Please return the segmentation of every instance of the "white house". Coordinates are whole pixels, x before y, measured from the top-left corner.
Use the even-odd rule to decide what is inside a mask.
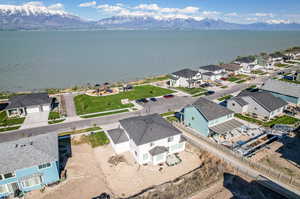
[[[202,76],[202,80],[205,81],[213,81],[221,79],[222,77],[226,77],[227,74],[224,68],[221,67],[216,65],[209,65],[205,66],[199,67],[199,72],[200,72]]]
[[[119,120],[120,124],[119,128],[107,131],[108,136],[116,153],[119,154],[128,151],[130,151],[135,159],[139,164],[152,164],[156,165],[162,163],[164,163],[169,155],[183,151],[185,148],[185,142],[182,136],[182,133],[159,115],[157,114],[152,114],[152,115],[132,117],[127,119]]]
[[[240,57],[236,59],[234,63],[241,65],[243,68],[243,72],[248,73],[249,73],[253,70],[255,70],[259,68],[257,59],[255,57],[251,57],[251,56],[249,57]]]
[[[242,73],[242,71],[243,67],[241,65],[237,64],[233,64],[235,63],[231,64],[221,64],[220,67],[221,67],[230,75],[237,75]]]
[[[263,92],[254,92],[242,91],[239,95],[233,98],[232,98],[227,101],[227,108],[237,113],[254,113],[258,115],[259,116],[266,117],[269,119],[282,114],[284,109],[287,105],[285,101],[278,97],[273,96],[271,93],[262,91]]]
[[[49,97],[47,93],[34,93],[30,94],[25,94],[13,96],[9,99],[9,103],[7,107],[5,108],[7,113],[7,116],[10,117],[21,116],[25,116],[29,113],[34,113],[39,112],[50,111],[52,103],[52,98]]]
[[[198,84],[201,84],[201,74],[196,71],[187,68],[175,72],[171,74],[170,82],[170,86],[173,87],[194,87]]]

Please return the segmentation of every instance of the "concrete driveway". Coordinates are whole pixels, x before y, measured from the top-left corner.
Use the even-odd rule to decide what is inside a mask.
[[[23,125],[22,123],[21,129],[31,128],[43,126],[48,125],[48,121],[49,111],[43,111],[45,112],[29,113],[28,113],[25,119]]]

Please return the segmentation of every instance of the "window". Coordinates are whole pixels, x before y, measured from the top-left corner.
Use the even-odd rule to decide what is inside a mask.
[[[192,117],[192,121],[193,120],[196,118]]]
[[[7,185],[0,185],[0,194],[3,194],[9,192],[8,187],[7,189]]]
[[[26,180],[22,181],[22,186],[26,188],[26,187],[30,187],[38,185],[42,184],[41,183],[41,178],[38,176],[34,177],[33,177]]]
[[[144,153],[146,154],[143,154],[143,159],[144,161],[148,159],[148,153]]]
[[[150,147],[154,146],[154,143],[152,141],[150,144]]]
[[[174,139],[174,137],[169,137],[168,140],[168,142],[172,142]]]
[[[4,179],[3,178],[1,174],[0,176],[0,180]]]
[[[10,178],[15,176],[15,174],[13,173],[8,173],[3,175],[4,177],[4,179]]]
[[[46,164],[39,165],[38,168],[40,169],[44,169],[50,167],[52,165],[50,163],[46,163]]]
[[[235,103],[232,103],[232,106],[235,106]]]

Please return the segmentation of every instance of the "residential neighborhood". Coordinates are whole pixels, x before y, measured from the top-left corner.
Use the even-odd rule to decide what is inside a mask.
[[[299,146],[300,115],[299,48],[292,48],[283,52],[239,57],[227,63],[213,64],[205,66],[191,66],[168,74],[136,81],[117,83],[110,82],[100,83],[83,88],[61,90],[57,92],[40,92],[5,94],[0,106],[0,154],[3,160],[0,164],[0,198],[31,198],[36,199],[77,198],[112,198],[116,199],[164,198],[160,189],[164,186],[174,194],[176,186],[187,186],[196,189],[170,196],[175,199],[182,198],[191,199],[204,193],[210,185],[216,186],[225,179],[225,173],[234,173],[239,176],[245,176],[250,180],[262,179],[258,184],[266,189],[263,193],[282,198],[300,198],[300,159],[297,153]]]

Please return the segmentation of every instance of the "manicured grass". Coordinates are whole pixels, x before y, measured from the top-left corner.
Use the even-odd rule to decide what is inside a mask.
[[[169,112],[168,112],[160,114],[162,117],[167,116],[173,115],[177,112],[171,112],[173,111]]]
[[[59,133],[59,136],[69,135],[74,134],[78,134],[88,132],[100,130],[102,129],[99,127],[89,127],[91,128],[82,129],[71,131]]]
[[[225,96],[224,96],[220,98],[218,98],[218,101],[222,101],[227,100],[233,97],[232,95],[227,95]]]
[[[299,119],[286,115],[279,117],[274,119],[271,121],[265,123],[264,126],[268,126],[269,127],[274,125],[275,124],[281,124],[292,125],[300,121]]]
[[[0,113],[0,126],[9,126],[13,125],[22,124],[24,122],[25,118],[16,117],[12,118],[8,118],[5,111],[1,112]]]
[[[284,64],[278,63],[274,65],[277,67],[288,67],[290,65],[286,64]]]
[[[246,78],[250,77],[244,74],[239,74],[234,76],[237,78],[244,79],[242,78]]]
[[[198,97],[202,96],[206,94],[206,92],[202,93],[199,93],[191,96],[194,97]]]
[[[104,145],[109,144],[109,140],[105,133],[103,132],[97,132],[92,134],[91,134],[87,136],[88,140],[88,142],[93,148]]]
[[[84,116],[81,116],[81,118],[86,118],[101,117],[102,116],[115,114],[120,113],[129,112],[126,108],[125,110],[121,110],[117,111],[109,112],[96,114]]]
[[[251,123],[254,123],[259,125],[263,125],[263,122],[254,118],[250,117],[237,113],[234,115],[234,116],[240,119],[247,121]]]
[[[252,74],[263,75],[267,74],[267,73],[260,70],[255,70],[251,72]]]
[[[282,78],[283,79],[278,79],[281,81],[283,81],[296,84],[300,84],[300,81],[292,80],[290,80]]]
[[[20,127],[21,126],[16,126],[14,127],[0,128],[0,132],[10,131],[19,129]]]
[[[271,120],[272,121],[264,122],[262,121],[257,119],[240,114],[235,114],[235,118],[236,117],[243,120],[247,121],[251,123],[253,123],[267,127],[270,127],[274,125],[275,124],[283,124],[292,125],[300,121],[299,119],[289,116],[285,115]]]
[[[48,124],[55,124],[60,123],[66,120],[64,119],[59,119],[61,120],[56,120],[48,121]]]
[[[177,89],[184,92],[192,95],[198,93],[202,92],[206,92],[208,90],[201,88],[190,88],[180,87],[175,88]]]
[[[240,80],[236,82],[234,82],[240,84],[246,82],[248,80]]]
[[[229,87],[227,86],[221,86],[220,88],[224,89]]]
[[[57,112],[51,111],[49,114],[49,115],[48,119],[51,120],[59,119],[60,117],[60,116],[59,112]]]
[[[169,122],[171,122],[176,121],[174,122],[179,121],[177,117],[173,116],[170,116],[166,118]]]
[[[79,95],[74,98],[76,110],[77,114],[79,115],[98,112],[107,111],[117,109],[128,108],[134,106],[131,104],[123,104],[121,103],[121,99],[125,99],[134,100],[144,98],[156,97],[173,93],[174,91],[167,89],[162,88],[149,85],[145,85],[143,86],[136,86],[133,90],[125,92],[122,92],[118,94],[107,96],[97,96]]]
[[[234,77],[230,77],[229,76],[228,81],[233,82],[240,80],[240,78]]]

